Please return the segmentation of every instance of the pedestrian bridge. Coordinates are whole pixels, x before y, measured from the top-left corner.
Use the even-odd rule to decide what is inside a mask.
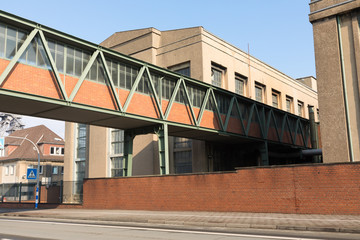
[[[205,83],[130,57],[33,22],[1,11],[0,20],[0,111],[53,119],[96,125],[127,130],[134,135],[151,130],[159,134],[163,173],[167,173],[166,166],[167,135],[217,142],[263,142],[290,146],[300,148],[310,148],[308,120]],[[131,143],[127,152],[131,157]]]

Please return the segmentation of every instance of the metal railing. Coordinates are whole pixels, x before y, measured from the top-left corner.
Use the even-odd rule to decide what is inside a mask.
[[[43,203],[60,204],[64,203],[73,204],[81,204],[83,199],[83,181],[60,181],[58,182],[52,182],[48,184],[40,184],[39,191],[39,203]],[[6,183],[4,184],[0,184],[0,202],[5,203],[5,202],[20,203],[34,203],[36,194],[36,183]]]

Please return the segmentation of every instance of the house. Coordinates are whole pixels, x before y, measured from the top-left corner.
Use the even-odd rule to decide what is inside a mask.
[[[57,182],[63,179],[64,146],[65,144],[64,140],[44,125],[37,126],[16,131],[5,137],[4,151],[1,151],[2,156],[0,156],[0,184],[13,183],[25,183],[34,182],[37,180],[27,180],[27,168],[37,168],[38,162],[38,154],[31,142],[33,142],[38,148],[40,155],[40,165],[39,180],[44,184],[49,184],[52,182]]]

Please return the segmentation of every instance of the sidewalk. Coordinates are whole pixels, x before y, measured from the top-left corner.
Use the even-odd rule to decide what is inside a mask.
[[[312,215],[290,214],[249,213],[227,212],[176,212],[154,211],[116,210],[101,210],[79,209],[41,209],[37,210],[31,209],[0,209],[0,217],[32,218],[43,219],[48,219],[54,221],[64,221],[79,222],[90,221],[99,224],[122,225],[149,225],[161,227],[169,227],[186,228],[199,227],[214,228],[218,227],[230,230],[250,229],[272,229],[289,230],[310,231],[335,232],[360,233],[360,216],[330,215]]]

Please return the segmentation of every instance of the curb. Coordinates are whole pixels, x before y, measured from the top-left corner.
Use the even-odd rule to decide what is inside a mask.
[[[86,223],[103,225],[128,226],[140,227],[145,224],[149,227],[160,228],[158,227],[167,228],[186,229],[213,228],[220,229],[223,231],[239,231],[247,229],[272,230],[280,230],[301,231],[324,232],[354,233],[360,233],[360,228],[349,228],[327,227],[301,226],[266,224],[241,224],[237,223],[211,222],[182,221],[158,219],[145,219],[127,218],[116,220],[109,220],[102,218],[98,219],[75,217],[49,216],[43,215],[35,216],[31,216],[24,214],[4,213],[0,215],[0,219],[9,218],[27,220],[32,219],[38,221],[42,221],[46,220],[56,222],[64,222],[84,224]]]

